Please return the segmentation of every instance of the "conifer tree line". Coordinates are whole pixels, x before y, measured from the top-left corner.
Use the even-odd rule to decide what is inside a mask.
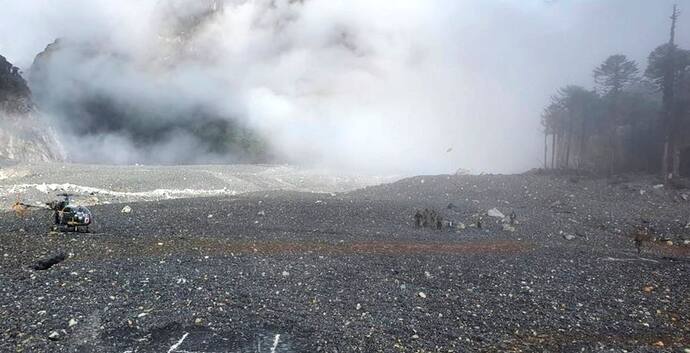
[[[636,62],[621,54],[612,55],[593,70],[594,90],[575,85],[568,85],[558,89],[544,109],[541,118],[544,136],[544,169],[580,169],[608,175],[625,172],[647,172],[658,173],[668,182],[681,176],[690,177],[690,51],[676,45],[676,26],[681,11],[675,5],[671,17],[671,27],[669,41],[655,48],[649,55],[644,71]]]

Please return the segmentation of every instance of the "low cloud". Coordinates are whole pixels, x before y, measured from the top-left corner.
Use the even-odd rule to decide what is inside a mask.
[[[242,159],[212,151],[193,129],[196,119],[223,119],[246,128],[267,140],[272,155],[286,162],[362,171],[406,173],[454,172],[457,168],[494,172],[519,172],[539,165],[541,146],[539,115],[551,92],[569,82],[591,86],[591,69],[611,53],[626,53],[644,65],[647,53],[666,40],[670,1],[527,1],[460,2],[447,0],[382,2],[358,0],[152,1],[65,0],[59,7],[49,0],[9,2],[0,16],[0,52],[28,71],[34,55],[58,36],[71,43],[52,57],[47,68],[49,81],[35,92],[45,112],[67,137],[72,130],[81,132],[72,138],[96,153],[78,154],[83,148],[66,149],[75,161],[129,163],[137,161],[159,163],[225,162]],[[81,117],[63,104],[86,96],[100,96],[118,104],[118,121],[103,121],[87,111]],[[89,131],[63,126],[85,120]],[[161,133],[148,143],[144,135],[152,131]],[[688,32],[688,25],[683,22],[678,34]],[[690,39],[679,34],[681,46]]]

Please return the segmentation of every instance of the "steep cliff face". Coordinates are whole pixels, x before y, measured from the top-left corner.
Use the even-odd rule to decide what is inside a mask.
[[[143,46],[104,37],[97,37],[88,39],[66,38],[55,41],[37,56],[30,70],[28,81],[36,102],[40,109],[50,113],[60,136],[79,141],[79,145],[66,145],[66,152],[70,161],[120,164],[141,163],[185,164],[227,162],[264,162],[269,160],[264,139],[239,119],[231,103],[219,103],[231,100],[225,91],[227,83],[218,79],[206,61],[208,54],[196,44],[195,38],[223,12],[223,2],[219,0],[164,0],[151,15],[151,31],[142,34],[138,41],[148,44]],[[82,153],[86,148],[92,153]]]
[[[30,91],[18,68],[9,63],[4,57],[0,55],[0,159],[19,160],[32,162],[43,161],[53,161],[62,159],[61,149],[53,131],[42,122],[32,100]]]

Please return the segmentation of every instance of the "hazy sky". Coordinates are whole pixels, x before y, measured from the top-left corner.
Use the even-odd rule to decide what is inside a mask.
[[[228,0],[224,14],[203,28],[193,39],[195,49],[205,54],[189,60],[163,75],[143,64],[164,50],[157,39],[162,21],[156,12],[158,0],[0,0],[0,54],[24,69],[28,69],[35,55],[58,36],[85,41],[107,38],[112,47],[134,59],[124,75],[102,78],[96,84],[116,95],[128,95],[128,80],[162,80],[187,100],[207,102],[270,135],[274,146],[288,161],[342,168],[401,173],[441,173],[463,168],[478,172],[519,172],[539,165],[542,151],[539,116],[550,95],[559,87],[571,83],[592,87],[592,69],[611,54],[623,53],[638,61],[643,71],[648,53],[668,38],[670,9],[675,2],[684,10],[678,28],[678,44],[690,49],[690,0],[678,1],[656,0],[518,0],[506,1],[413,0],[393,1],[342,0],[307,0],[304,5],[288,5],[286,0],[276,0],[274,8],[267,6],[268,0],[246,1]],[[156,96],[160,104],[178,103],[176,98]],[[168,0],[183,8],[196,0]]]

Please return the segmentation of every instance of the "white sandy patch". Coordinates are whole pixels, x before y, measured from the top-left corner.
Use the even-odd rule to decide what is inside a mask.
[[[156,189],[149,191],[128,192],[124,191],[118,191],[66,183],[60,184],[49,184],[44,183],[40,184],[21,184],[4,187],[0,187],[3,192],[11,194],[24,193],[29,190],[33,189],[46,194],[57,192],[62,192],[78,194],[84,194],[103,195],[126,198],[157,199],[169,199],[189,197],[210,196],[237,195],[237,191],[226,188],[218,189]]]

